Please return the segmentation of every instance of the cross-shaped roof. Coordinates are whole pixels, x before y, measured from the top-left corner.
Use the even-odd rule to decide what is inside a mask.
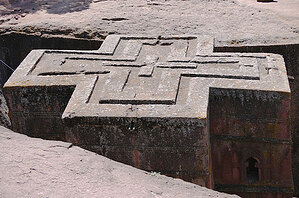
[[[82,117],[173,117],[206,118],[209,93],[209,88],[244,89],[283,92],[290,92],[285,66],[282,56],[273,54],[257,53],[213,53],[213,39],[205,36],[131,36],[111,35],[106,38],[99,50],[94,51],[44,50],[33,50],[22,63],[5,85],[5,87],[28,86],[77,86],[63,114],[63,118]]]

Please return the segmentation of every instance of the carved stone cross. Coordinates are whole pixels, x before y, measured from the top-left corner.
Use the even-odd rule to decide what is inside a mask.
[[[206,117],[206,113],[209,87],[216,87],[246,89],[255,89],[279,91],[288,90],[288,83],[286,79],[282,80],[280,76],[285,73],[284,65],[278,62],[279,70],[271,70],[268,65],[282,60],[274,55],[223,53],[213,53],[213,39],[208,37],[184,36],[157,37],[109,36],[98,51],[69,51],[39,50],[31,52],[30,61],[25,61],[6,85],[7,88],[10,84],[24,86],[75,85],[76,89],[62,117],[83,116],[120,116],[162,117],[166,116],[179,117]],[[139,105],[138,111],[127,113],[127,110],[131,105]],[[116,111],[108,107],[112,105],[122,104]],[[194,105],[202,108],[193,108]],[[80,104],[80,108],[74,108]],[[271,71],[273,78],[269,73]]]
[[[210,171],[212,158],[217,166],[217,146],[213,142],[233,138],[242,145],[242,137],[252,133],[253,141],[275,141],[290,141],[287,125],[289,95],[290,91],[283,59],[280,55],[271,54],[237,53],[213,53],[213,38],[202,36],[129,36],[113,35],[106,38],[99,50],[91,51],[79,51],[33,50],[14,73],[4,87],[9,104],[13,127],[16,131],[37,136],[49,138],[58,137],[125,163],[144,169],[157,171],[210,187],[214,186]],[[227,174],[227,178],[234,178],[237,183],[246,180],[242,171],[243,163],[239,163],[233,177],[229,168],[219,175],[215,173],[218,182],[226,179],[223,175]],[[263,121],[253,124],[253,132],[242,126],[249,125],[248,120],[258,118]],[[279,132],[271,128],[273,123],[279,123],[280,128]],[[257,130],[264,127],[269,129],[265,134]],[[268,103],[273,103],[273,106],[260,111]],[[212,134],[212,146],[211,150],[210,134]],[[249,154],[248,157],[260,158]],[[231,159],[228,155],[224,160]]]

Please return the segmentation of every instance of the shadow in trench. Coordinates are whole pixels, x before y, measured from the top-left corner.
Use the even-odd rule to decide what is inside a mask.
[[[2,5],[8,9],[13,10],[19,10],[23,12],[30,13],[32,13],[36,12],[40,10],[45,10],[49,13],[54,14],[63,14],[67,13],[76,12],[88,9],[93,0],[0,0],[0,5]]]

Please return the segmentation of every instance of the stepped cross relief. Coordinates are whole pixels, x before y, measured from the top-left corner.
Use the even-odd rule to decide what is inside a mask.
[[[76,89],[62,117],[77,116],[126,116],[133,117],[137,116],[162,117],[168,115],[176,117],[206,117],[206,111],[209,91],[209,87],[247,89],[282,90],[287,89],[288,85],[284,75],[285,82],[281,83],[277,77],[286,72],[281,58],[274,55],[261,54],[213,53],[213,39],[209,37],[185,36],[153,37],[139,36],[109,36],[98,51],[69,51],[39,50],[33,51],[28,58],[33,64],[28,65],[28,59],[13,76],[6,86],[15,85],[26,86],[75,85]]]

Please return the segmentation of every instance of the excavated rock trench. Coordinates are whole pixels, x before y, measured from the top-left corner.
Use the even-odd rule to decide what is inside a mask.
[[[16,68],[32,49],[54,49],[93,50],[99,48],[104,38],[91,39],[90,36],[79,35],[82,38],[76,38],[72,36],[62,35],[58,32],[53,32],[50,34],[44,34],[17,32],[11,31],[13,32],[7,32],[0,34],[0,59],[15,70]],[[264,44],[247,46],[232,40],[230,41],[224,41],[216,40],[215,51],[218,52],[257,52],[274,53],[283,55],[287,67],[290,85],[292,93],[291,120],[291,128],[293,140],[293,174],[295,186],[295,194],[299,195],[299,117],[299,43],[277,44],[270,45]],[[2,92],[2,87],[0,90],[0,125],[4,126],[9,128],[10,124],[6,102]],[[0,79],[1,88],[11,74],[13,72],[2,63],[0,63],[1,74]]]
[[[295,187],[295,195],[299,196],[299,157],[299,28],[297,11],[299,4],[294,0],[281,0],[270,3],[261,4],[251,0],[146,0],[141,1],[133,0],[122,1],[114,0],[20,0],[0,0],[0,59],[15,69],[31,50],[40,48],[55,49],[98,49],[107,33],[128,34],[203,34],[212,36],[216,38],[215,52],[266,52],[282,54],[286,62],[292,94],[291,117],[291,129],[293,140],[293,172]],[[0,124],[9,127],[6,102],[0,89]],[[2,86],[12,72],[0,63],[0,82]],[[271,7],[276,11],[272,12],[267,9]]]

